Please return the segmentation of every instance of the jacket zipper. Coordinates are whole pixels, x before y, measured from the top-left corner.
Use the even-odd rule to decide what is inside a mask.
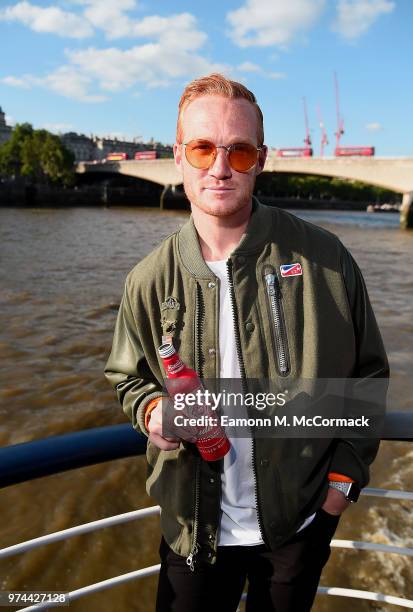
[[[199,496],[200,466],[200,458],[197,458],[196,474],[195,483],[195,506],[194,521],[193,538],[193,542],[191,550],[189,555],[186,560],[186,563],[189,567],[192,572],[194,572],[195,566],[194,568],[195,558],[198,553],[200,546],[197,542],[198,528],[199,506]]]
[[[227,272],[229,287],[231,307],[232,312],[235,337],[236,348],[240,371],[242,388],[244,395],[247,393],[247,385],[244,360],[243,359],[239,330],[239,325],[238,312],[236,308],[236,304],[232,271],[232,260],[228,259],[226,263],[227,267]],[[254,482],[254,491],[255,503],[257,510],[257,517],[260,534],[263,541],[265,542],[263,522],[259,504],[258,491],[258,486],[255,454],[255,438],[250,427],[252,444],[252,463]]]
[[[270,311],[272,336],[274,341],[277,360],[277,368],[281,376],[287,376],[290,371],[290,364],[288,346],[285,324],[281,300],[281,292],[278,278],[274,270],[270,265],[264,268],[264,275]]]
[[[204,310],[200,284],[197,282],[196,289],[195,314],[195,340],[194,344],[195,360],[195,369],[199,377],[202,378],[202,363],[201,349],[202,329]],[[199,517],[200,479],[200,459],[198,456],[197,461],[195,483],[195,506],[194,517],[193,538],[192,545],[189,556],[187,557],[186,562],[192,572],[195,570],[195,558],[201,546],[197,542]]]
[[[195,310],[195,344],[194,348],[195,358],[195,369],[199,377],[202,378],[203,376],[202,341],[202,331],[204,315],[204,305],[202,293],[200,284],[196,282]]]

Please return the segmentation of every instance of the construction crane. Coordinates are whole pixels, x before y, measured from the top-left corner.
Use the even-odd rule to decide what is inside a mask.
[[[325,127],[321,113],[320,107],[318,104],[317,109],[317,113],[319,121],[319,125],[321,130],[321,136],[320,153],[320,157],[324,157],[324,150],[325,146],[329,144],[326,132]]]
[[[338,81],[336,73],[334,73],[335,86],[336,102],[337,126],[337,132],[335,133],[336,139],[335,156],[339,157],[346,156],[374,156],[376,150],[371,146],[341,146],[340,141],[341,137],[344,133],[344,121],[340,114]]]
[[[279,157],[312,157],[313,154],[313,150],[311,146],[311,140],[308,122],[308,118],[306,101],[303,96],[304,116],[306,135],[304,141],[306,147],[285,148],[275,149],[275,155]]]
[[[307,149],[311,149],[311,141],[309,127],[308,121],[308,117],[306,101],[305,97],[303,97],[303,101],[304,115],[306,132],[306,136],[304,140]]]

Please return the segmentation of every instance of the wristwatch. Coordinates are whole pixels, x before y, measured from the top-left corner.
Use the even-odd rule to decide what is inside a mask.
[[[357,502],[360,494],[361,489],[356,483],[352,482],[329,481],[329,486],[336,489],[344,494],[347,500],[353,503]]]

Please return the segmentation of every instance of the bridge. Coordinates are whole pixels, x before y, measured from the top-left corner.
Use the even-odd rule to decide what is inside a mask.
[[[389,189],[402,194],[402,203],[400,215],[401,228],[413,228],[413,158],[362,158],[358,157],[342,158],[285,158],[277,157],[270,152],[263,172],[276,172],[324,176],[355,180]],[[111,162],[81,162],[77,164],[76,172],[81,173],[115,173],[147,180],[162,185],[164,189],[161,198],[161,206],[166,190],[171,186],[182,184],[182,179],[175,166],[173,159],[159,159],[157,160],[130,160]]]

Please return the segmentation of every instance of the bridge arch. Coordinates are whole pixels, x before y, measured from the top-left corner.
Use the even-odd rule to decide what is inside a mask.
[[[401,215],[401,223],[403,227],[413,227],[413,158],[281,158],[270,152],[263,172],[281,172],[285,173],[314,175],[354,180],[392,190],[403,194],[403,199]],[[127,160],[118,162],[92,163],[80,162],[75,170],[80,173],[99,172],[106,172],[110,171],[151,181],[164,187],[182,184],[182,178],[177,170],[173,159],[160,159],[156,160]]]

